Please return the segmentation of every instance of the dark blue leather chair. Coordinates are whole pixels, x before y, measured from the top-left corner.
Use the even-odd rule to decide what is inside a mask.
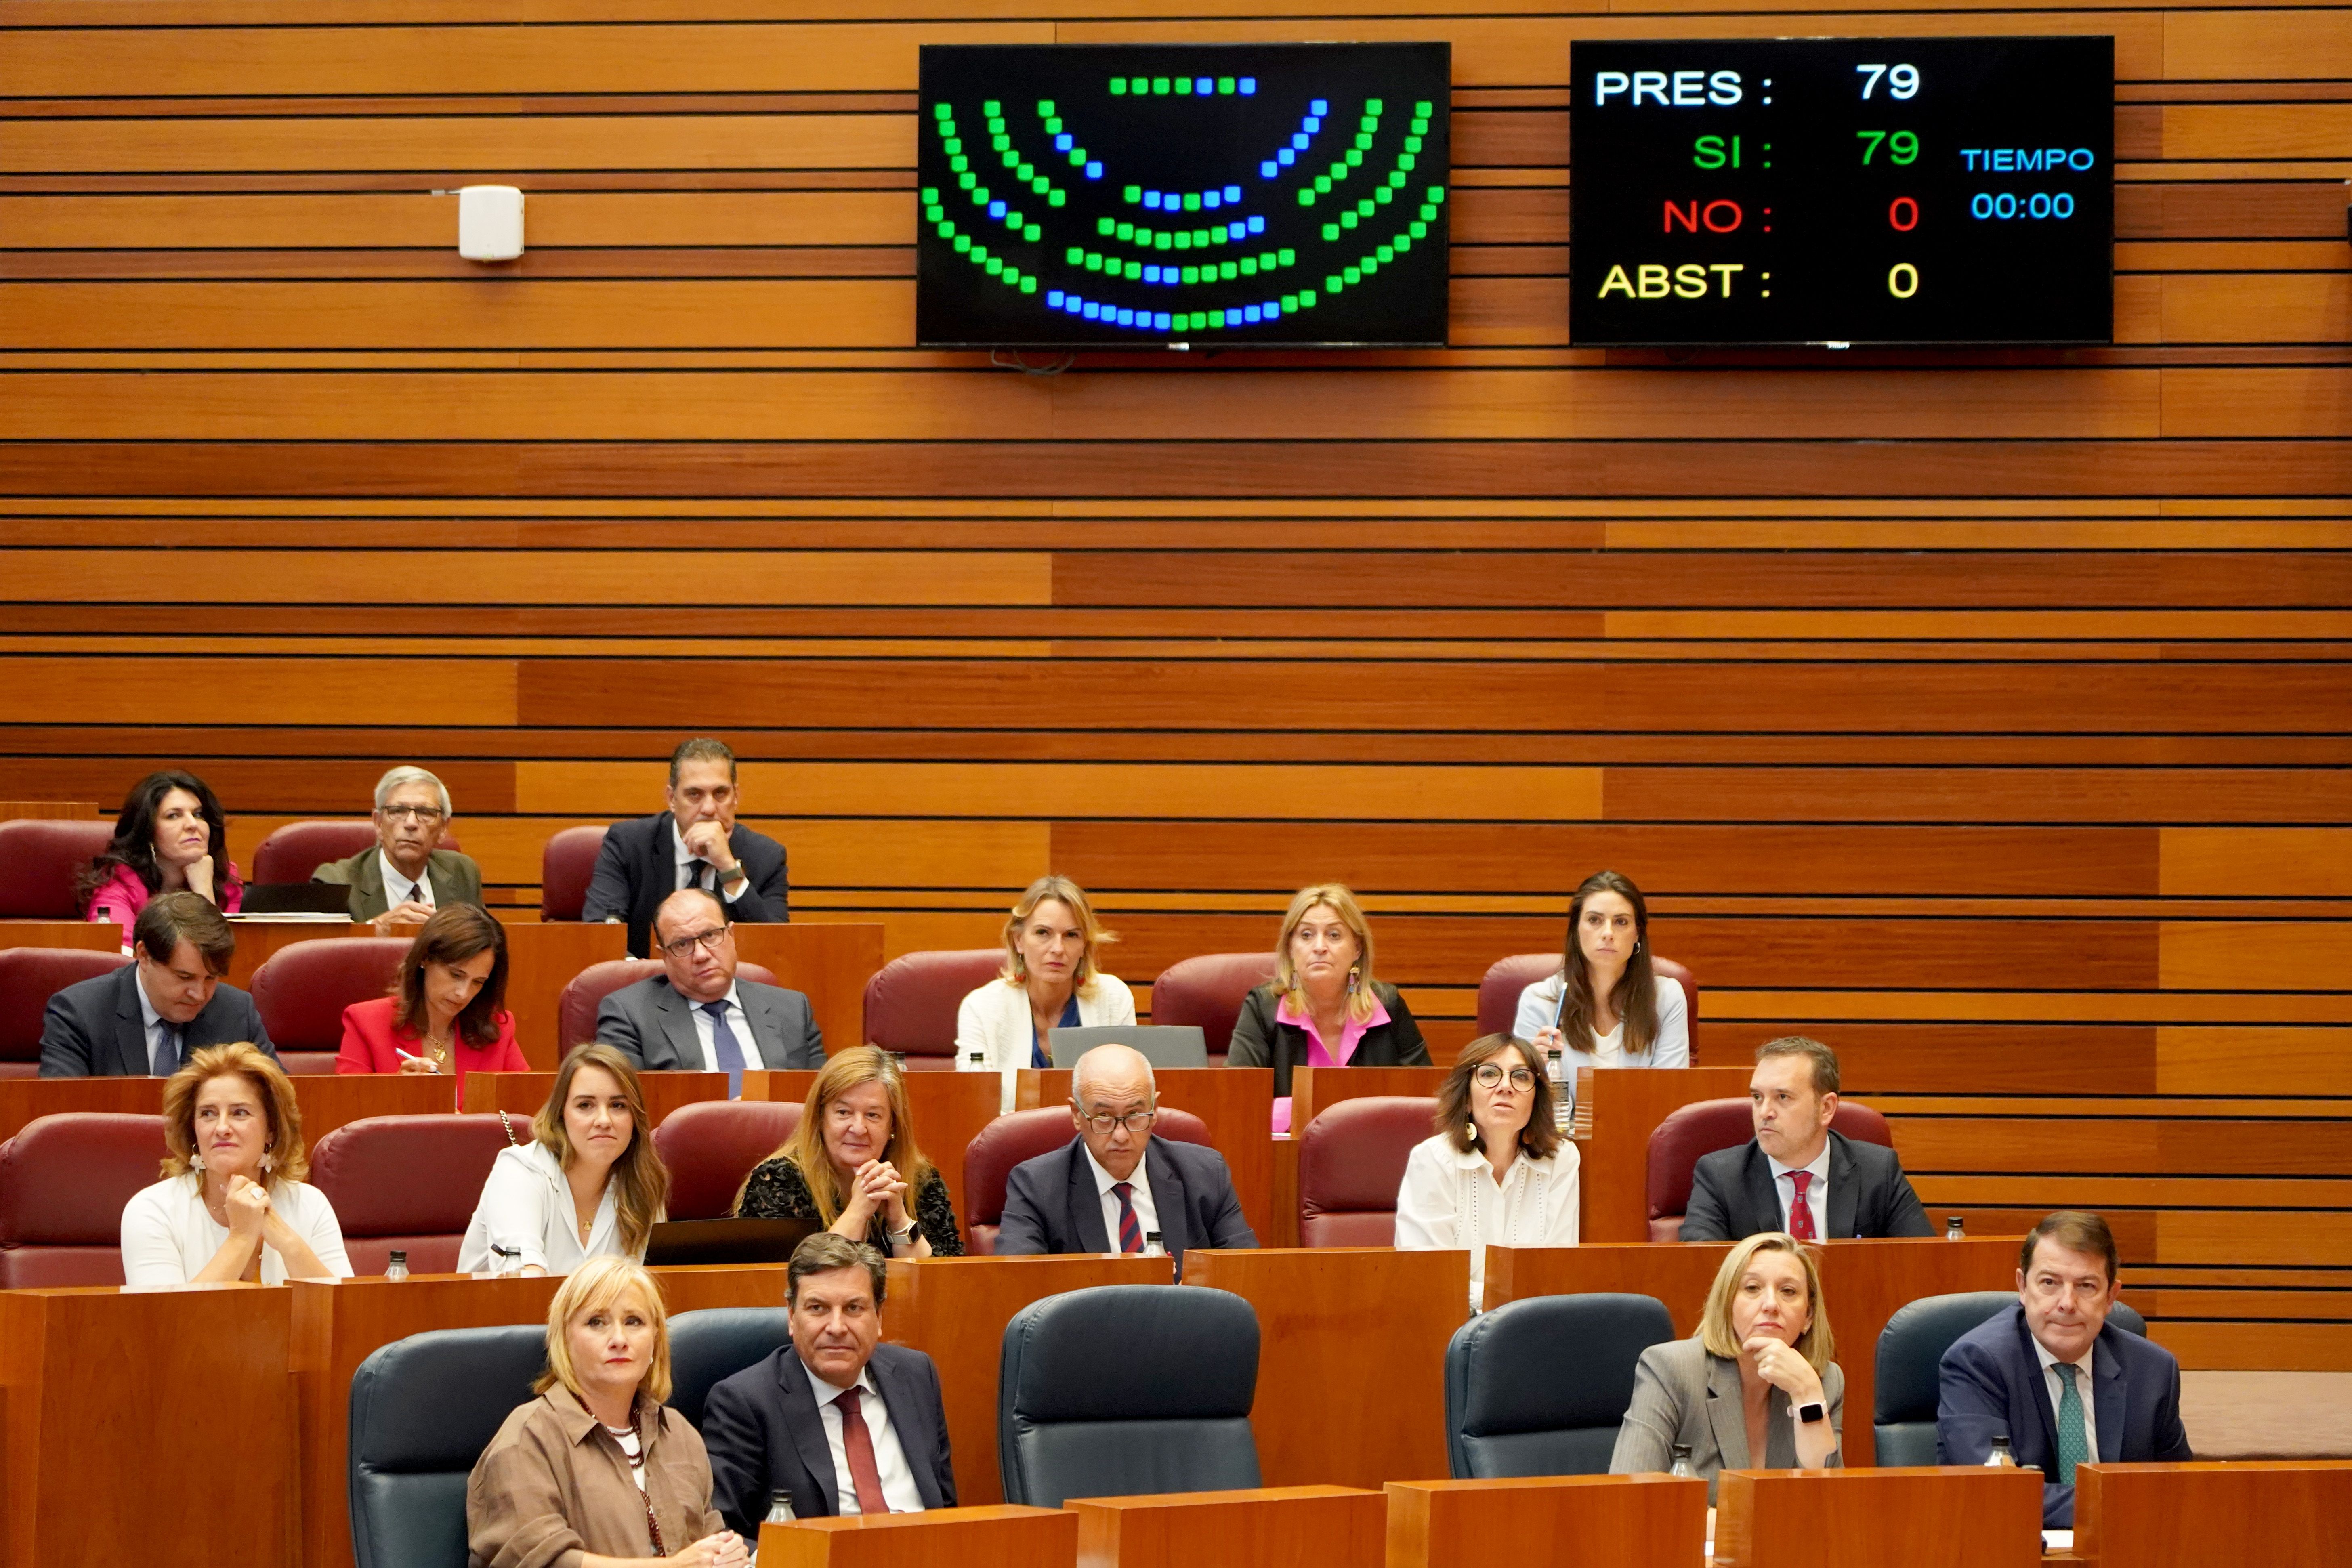
[[[1932,1466],[1938,1464],[1937,1422],[1940,1361],[1952,1343],[2019,1300],[2014,1291],[1979,1291],[1929,1297],[1907,1303],[1892,1317],[1879,1337],[1876,1351],[1874,1426],[1876,1464],[1882,1467]],[[2119,1328],[2145,1337],[2146,1321],[2132,1307],[2117,1302],[2108,1321]]]
[[[667,1403],[699,1430],[709,1392],[717,1384],[750,1367],[791,1342],[788,1308],[780,1307],[714,1309],[683,1312],[668,1320],[672,1392]]]
[[[1463,1325],[1449,1342],[1444,1372],[1450,1470],[1454,1479],[1607,1473],[1620,1426],[1631,1402],[1637,1363],[1647,1348],[1676,1338],[1668,1309],[1651,1296],[1593,1293],[1525,1299],[1505,1304]]]
[[[1238,1295],[1194,1286],[1103,1286],[1051,1297],[1023,1309],[1005,1328],[1001,1362],[1000,1461],[1005,1502],[1059,1509],[1066,1498],[1255,1489],[1261,1476],[1250,1417],[1261,1338],[1255,1310]]]
[[[362,1363],[352,1380],[349,1405],[349,1505],[356,1568],[467,1568],[468,1556],[466,1503],[468,1478],[478,1459],[510,1412],[533,1397],[530,1384],[545,1368],[546,1331],[540,1324],[430,1331],[377,1349]]]

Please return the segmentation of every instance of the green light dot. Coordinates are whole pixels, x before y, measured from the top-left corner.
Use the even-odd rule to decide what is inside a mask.
[[[1177,95],[1188,95],[1192,93],[1193,82],[1190,76],[1175,79],[1173,86]]]
[[[1298,297],[1298,309],[1307,310],[1314,308],[1318,300],[1315,292],[1310,289],[1302,291]]]
[[[1397,187],[1391,185],[1382,185],[1375,189],[1373,198],[1378,205],[1387,205],[1392,201],[1396,194]],[[1392,177],[1401,182],[1402,175]]]
[[[1380,262],[1384,264],[1391,262],[1395,259],[1396,253],[1393,247],[1388,245],[1382,245],[1377,248],[1376,255]]]
[[[1361,220],[1354,210],[1350,209],[1340,216],[1339,221],[1342,227],[1350,230],[1354,229]]]
[[[1151,92],[1155,95],[1167,95],[1171,90],[1170,79],[1166,78],[1152,78],[1151,82]]]
[[[1231,262],[1223,263],[1217,269],[1220,280],[1228,281],[1235,280],[1238,275],[1237,264]]]
[[[942,218],[937,222],[937,231],[941,238],[952,240],[957,237],[957,230],[952,223]]]
[[[1409,232],[1413,239],[1418,240],[1425,238],[1428,232],[1428,225],[1426,221],[1416,221],[1410,226]]]
[[[1124,187],[1123,199],[1129,204],[1139,204],[1141,196],[1141,190],[1139,186],[1131,184]]]
[[[1429,190],[1429,199],[1433,203],[1443,203],[1446,198],[1446,192],[1444,186],[1432,186]]]
[[[1225,325],[1225,312],[1221,310],[1208,311],[1209,326],[1213,329],[1223,329]],[[1238,312],[1236,312],[1236,320],[1238,322]]]
[[[1065,255],[1066,262],[1073,266],[1082,266],[1085,253],[1083,247],[1072,246],[1066,248]]]
[[[1341,231],[1339,224],[1332,222],[1322,225],[1322,237],[1328,242],[1334,242],[1339,238]]]
[[[1404,152],[1408,154],[1417,153],[1422,149],[1423,138],[1418,134],[1411,134],[1404,139],[1403,146]]]
[[[1328,194],[1332,186],[1334,175],[1319,175],[1315,180],[1314,186],[1318,194]],[[1344,178],[1344,170],[1337,177]]]
[[[1066,193],[1057,189],[1047,192],[1047,199],[1049,206],[1058,208],[1066,205],[1067,198]]]
[[[1174,243],[1173,237],[1163,232],[1153,234],[1150,243],[1155,249],[1165,250],[1171,248]]]
[[[1342,278],[1336,275],[1326,278],[1326,292],[1333,294],[1340,292],[1344,285]]]
[[[1195,311],[1191,313],[1189,317],[1191,327],[1194,330],[1204,330],[1208,324],[1208,318],[1205,312]]]
[[[1113,227],[1111,219],[1106,218],[1102,221],[1106,227],[1106,232],[1115,233],[1117,238],[1122,241],[1129,241],[1134,239],[1139,232],[1131,222],[1118,222]]]
[[[1369,99],[1366,104],[1366,110],[1369,115],[1376,117],[1383,111],[1384,105],[1382,100],[1377,99]]]
[[[1346,163],[1351,168],[1361,166],[1364,161],[1364,154],[1361,149],[1352,149],[1346,154]]]
[[[1303,206],[1310,206],[1314,204],[1316,194],[1311,188],[1302,188],[1298,193],[1298,204]]]
[[[1025,221],[1024,215],[1017,211],[1009,211],[1003,220],[1008,227],[1017,231],[1024,226]]]
[[[1150,91],[1150,83],[1148,79],[1138,77],[1130,79],[1129,86],[1130,92],[1137,95],[1144,95]]]
[[[1041,195],[1046,194],[1052,187],[1049,180],[1042,176],[1031,178],[1028,182],[1034,193]]]
[[[1362,217],[1368,218],[1374,215],[1376,208],[1374,201],[1370,197],[1359,202],[1355,210]]]
[[[1104,258],[1099,253],[1088,251],[1085,256],[1084,264],[1087,270],[1098,272],[1102,270],[1104,264]]]
[[[1353,285],[1360,282],[1363,276],[1362,270],[1358,267],[1351,266],[1344,269],[1342,276],[1349,285]]]
[[[1295,249],[1288,247],[1283,247],[1278,254],[1279,261],[1282,266],[1288,267],[1296,264],[1297,255]]]
[[[1058,134],[1064,130],[1064,123],[1058,116],[1047,116],[1045,121],[1045,127],[1048,134]]]
[[[1024,294],[1035,294],[1038,290],[1039,281],[1035,277],[1024,275],[1020,283],[1020,290]]]
[[[1373,138],[1369,132],[1358,134],[1354,139],[1353,145],[1356,150],[1367,150],[1372,145]]]
[[[993,117],[1002,116],[1002,104],[1000,100],[990,100],[983,101],[982,111],[985,116]]]
[[[992,136],[992,145],[993,149],[1001,153],[1008,151],[1010,147],[1010,140],[1008,135],[999,133]]]
[[[1116,231],[1116,226],[1114,220],[1109,217],[1106,216],[1098,219],[1097,224],[1097,234],[1103,236],[1112,236]]]
[[[1395,167],[1401,171],[1410,171],[1415,167],[1417,161],[1416,155],[1412,153],[1403,153],[1397,157]],[[1391,174],[1391,183],[1401,187],[1405,183],[1402,174]]]
[[[1086,149],[1075,148],[1068,153],[1068,162],[1071,167],[1082,168],[1088,160]]]
[[[935,104],[935,114],[937,118],[943,121],[950,119],[952,114],[951,106],[946,103]]]
[[[1217,79],[1217,92],[1221,95],[1233,95],[1236,89],[1236,82],[1234,78],[1225,77]]]
[[[1363,276],[1370,277],[1376,273],[1381,264],[1376,257],[1367,256],[1360,264],[1360,270]]]
[[[1281,297],[1281,303],[1286,313],[1296,312],[1300,307],[1300,297],[1296,294],[1286,294]]]
[[[1024,226],[1023,237],[1030,243],[1036,243],[1042,240],[1042,226],[1034,224]]]
[[[1038,114],[1042,117],[1049,119],[1055,115],[1056,111],[1054,100],[1038,100],[1036,108]]]
[[[1125,96],[1128,90],[1127,79],[1115,77],[1109,79],[1109,91],[1112,96]]]
[[[1416,116],[1426,118],[1433,114],[1433,110],[1432,103],[1428,100],[1421,100],[1416,102],[1413,112]]]
[[[1124,265],[1124,277],[1129,280],[1139,280],[1142,270],[1142,264],[1130,261]]]
[[[1237,266],[1241,275],[1244,277],[1255,277],[1260,268],[1255,258],[1244,258],[1236,264],[1226,264],[1230,267]]]

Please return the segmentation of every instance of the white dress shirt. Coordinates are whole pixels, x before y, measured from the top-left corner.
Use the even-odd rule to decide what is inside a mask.
[[[877,1468],[890,1513],[923,1512],[922,1498],[889,1417],[888,1410],[874,1383],[869,1367],[861,1369],[856,1386],[864,1391],[859,1412],[871,1437]],[[844,1392],[803,1365],[820,1411],[835,1469],[840,1516],[853,1516],[862,1512],[846,1450],[843,1415],[836,1402]]]
[[[1825,1138],[1822,1151],[1811,1163],[1803,1168],[1785,1165],[1767,1153],[1768,1164],[1771,1172],[1781,1215],[1783,1231],[1789,1231],[1795,1190],[1793,1173],[1800,1169],[1810,1173],[1812,1178],[1807,1189],[1807,1205],[1813,1218],[1814,1239],[1830,1239],[1826,1194],[1831,1146]]]
[[[1577,1072],[1581,1068],[1685,1068],[1690,1066],[1687,1003],[1680,984],[1664,976],[1656,976],[1655,990],[1658,1031],[1648,1052],[1630,1056],[1623,1049],[1623,1019],[1607,1035],[1588,1034],[1583,1040],[1563,1040],[1562,1054],[1568,1092],[1572,1100]],[[1565,982],[1559,973],[1522,989],[1512,1029],[1514,1037],[1532,1042],[1538,1032],[1557,1026]]]
[[[677,877],[674,890],[700,887],[703,876],[707,871],[714,885],[713,889],[728,904],[736,901],[751,888],[747,868],[744,876],[732,882],[734,892],[727,892],[728,883],[720,879],[718,869],[690,852],[673,818],[671,825]]]
[[[1120,1212],[1119,1197],[1111,1188],[1122,1178],[1115,1177],[1097,1160],[1090,1147],[1082,1146],[1097,1184],[1106,1223],[1106,1232],[1111,1251],[1119,1252]],[[1147,1240],[1151,1234],[1161,1230],[1149,1182],[1147,1156],[1139,1159],[1131,1176],[1123,1179],[1130,1184],[1129,1202],[1140,1232]]]
[[[387,908],[396,908],[403,903],[413,900],[432,909],[437,907],[429,882],[429,866],[413,881],[399,870],[385,853],[379,849],[379,861],[387,900]]]
[[[619,1239],[615,1191],[608,1180],[584,1246],[581,1241],[569,1184],[553,1152],[534,1141],[520,1147],[507,1147],[499,1152],[461,1245],[457,1271],[470,1273],[490,1268],[493,1245],[520,1250],[519,1267],[539,1266],[549,1275],[567,1275],[591,1256],[619,1254],[642,1263],[643,1250],[625,1254]]]
[[[1000,979],[988,982],[962,997],[958,1012],[955,1064],[959,1070],[1000,1072],[1002,1079],[1001,1110],[1008,1114],[1016,1109],[1016,1071],[1031,1065],[1035,1026],[1024,984]],[[1090,987],[1076,994],[1081,1026],[1133,1026],[1138,1021],[1131,990],[1116,976],[1097,973]]]
[[[133,988],[138,997],[142,1017],[142,1036],[150,1076],[155,1076],[152,1071],[153,1061],[159,1040],[159,1025],[172,1030],[176,1058],[181,1047],[180,1026],[172,1024],[163,1018],[145,991],[143,982],[134,976]]]
[[[213,1219],[204,1202],[202,1174],[194,1171],[153,1184],[134,1194],[123,1209],[121,1234],[125,1284],[131,1288],[184,1285],[201,1272],[230,1237],[230,1230]],[[338,1279],[353,1275],[332,1205],[319,1189],[299,1182],[272,1180],[269,1184],[271,1207]],[[260,1283],[281,1284],[288,1279],[283,1258],[265,1241],[260,1251]]]
[[[2075,1362],[2064,1364],[2037,1340],[2032,1340],[2035,1352],[2043,1372],[2046,1391],[2050,1398],[2053,1420],[2053,1441],[2057,1431],[2056,1421],[2063,1393],[2061,1364],[2077,1368],[2076,1386],[2082,1407],[2088,1463],[2099,1460],[2093,1371],[2096,1342]],[[2054,1446],[2052,1463],[2055,1463]]]
[[[759,1069],[765,1065],[754,1039],[735,984],[731,980],[725,999],[727,1022],[743,1056],[747,1069]],[[714,1020],[703,1005],[687,998],[702,1053],[703,1071],[721,1071],[716,1050]]]
[[[1483,1304],[1483,1273],[1486,1246],[1562,1247],[1579,1244],[1580,1152],[1565,1139],[1552,1156],[1538,1162],[1520,1150],[1498,1186],[1483,1150],[1457,1150],[1450,1134],[1438,1134],[1412,1148],[1397,1201],[1394,1245],[1399,1249],[1467,1249],[1470,1262],[1470,1305],[1475,1312]]]

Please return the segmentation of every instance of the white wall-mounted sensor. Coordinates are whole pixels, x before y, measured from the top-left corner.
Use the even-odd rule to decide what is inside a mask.
[[[504,185],[471,185],[459,188],[459,253],[464,258],[485,263],[517,259],[524,253],[523,194],[519,188]]]

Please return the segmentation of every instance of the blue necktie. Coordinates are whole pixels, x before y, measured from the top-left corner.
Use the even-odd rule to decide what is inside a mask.
[[[154,1076],[167,1078],[175,1072],[180,1063],[180,1030],[168,1020],[159,1017],[155,1026],[155,1044],[152,1063]]]
[[[728,1022],[728,1003],[722,1000],[701,1005],[702,1008],[711,1018],[714,1052],[719,1068],[729,1075],[729,1099],[740,1098],[742,1078],[747,1063],[746,1058]]]

